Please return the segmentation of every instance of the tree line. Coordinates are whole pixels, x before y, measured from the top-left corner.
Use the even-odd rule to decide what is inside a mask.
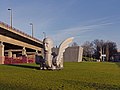
[[[114,56],[117,52],[117,46],[115,42],[111,41],[107,41],[96,39],[95,40],[90,42],[88,41],[87,41],[82,45],[83,49],[83,57],[87,57],[87,58],[91,59],[91,58],[95,60],[100,60],[103,61],[101,60],[107,61],[111,61],[114,57]],[[72,46],[76,46],[78,44],[74,42]]]

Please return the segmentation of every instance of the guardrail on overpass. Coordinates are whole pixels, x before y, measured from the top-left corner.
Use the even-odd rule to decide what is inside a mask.
[[[5,30],[10,30],[11,31],[12,30],[19,33],[20,34],[24,35],[30,38],[38,41],[42,43],[42,41],[40,41],[40,40],[29,35],[21,31],[20,30],[10,26],[11,25],[9,25],[5,23],[0,21],[0,27],[7,29]]]

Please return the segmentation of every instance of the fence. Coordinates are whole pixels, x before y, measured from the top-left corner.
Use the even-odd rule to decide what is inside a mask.
[[[15,58],[11,57],[11,58],[7,56],[3,57],[5,58],[4,63],[5,64],[14,64],[27,63],[34,63],[35,61],[35,59],[33,58],[21,57],[17,57]]]

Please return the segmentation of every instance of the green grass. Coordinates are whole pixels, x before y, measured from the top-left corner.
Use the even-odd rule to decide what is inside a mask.
[[[120,63],[112,63],[102,62],[104,63],[98,62],[84,62],[80,63],[65,63],[64,65],[64,69],[62,70],[57,71],[42,70],[38,70],[39,68],[39,66],[34,64],[30,64],[14,65],[15,66],[9,65],[0,65],[0,90],[87,90],[120,90]]]

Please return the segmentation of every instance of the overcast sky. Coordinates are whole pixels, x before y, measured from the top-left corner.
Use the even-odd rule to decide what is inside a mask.
[[[116,42],[119,48],[120,48],[120,0],[0,0],[0,21],[4,22],[10,25],[10,11],[8,11],[8,8],[11,8],[13,12],[13,27],[14,27],[30,35],[31,35],[31,25],[30,27],[29,23],[33,23],[34,25],[34,36],[42,41],[43,37],[43,32],[45,32],[47,36],[52,38],[54,41],[54,45],[58,45],[65,39],[69,37],[75,37],[74,42],[76,42],[80,45],[84,43],[86,41],[92,41],[95,39],[99,39],[108,40]]]

